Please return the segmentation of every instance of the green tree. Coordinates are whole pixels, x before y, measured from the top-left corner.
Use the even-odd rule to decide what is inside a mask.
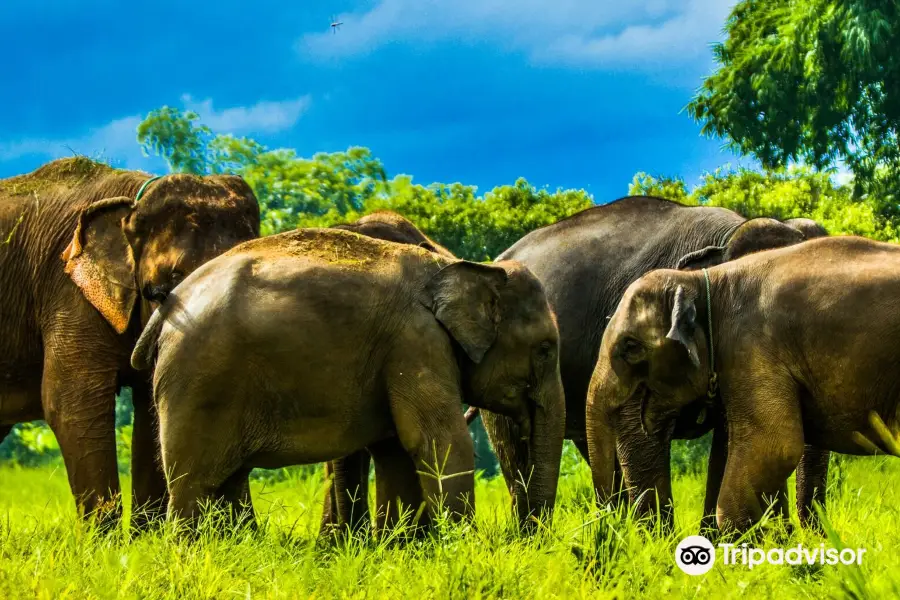
[[[855,176],[856,194],[871,193],[879,200],[875,208],[886,218],[895,219],[900,215],[896,194],[900,184],[900,4],[896,0],[742,0],[734,7],[725,27],[726,39],[713,47],[718,70],[706,80],[688,107],[691,115],[703,124],[704,134],[727,138],[734,148],[757,157],[767,169],[799,162],[823,169],[844,161]]]
[[[688,192],[687,187],[683,179],[679,177],[653,176],[645,172],[638,172],[634,177],[629,187],[629,195],[642,195],[668,199],[679,202],[683,204],[691,204],[695,203]]]
[[[208,127],[197,123],[200,118],[198,114],[192,111],[183,112],[176,108],[165,106],[160,109],[152,111],[137,127],[137,138],[145,154],[155,154],[165,159],[173,172],[203,174],[208,172],[209,158],[209,144],[212,139],[212,133]]]
[[[893,221],[882,216],[877,208],[882,204],[876,196],[856,197],[849,186],[835,184],[828,173],[818,172],[811,167],[796,167],[762,172],[744,168],[734,169],[723,167],[704,175],[700,184],[688,192],[683,180],[654,176],[641,172],[636,175],[628,192],[634,194],[644,194],[671,199],[687,205],[721,206],[749,218],[765,216],[783,220],[799,217],[811,218],[822,224],[830,233],[860,235],[883,241],[897,241],[898,233]]]

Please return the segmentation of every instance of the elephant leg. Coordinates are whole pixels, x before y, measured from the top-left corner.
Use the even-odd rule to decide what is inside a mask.
[[[217,494],[228,514],[229,524],[232,528],[246,526],[253,530],[257,530],[257,524],[252,503],[249,479],[250,469],[243,468],[238,470],[226,479],[218,490]]]
[[[436,367],[430,364],[418,368],[407,363],[392,370],[400,375],[388,382],[391,411],[401,444],[412,457],[430,510],[434,515],[446,508],[452,520],[470,519],[474,514],[474,445],[463,415],[459,409],[461,394],[458,388],[455,363],[448,362]],[[446,367],[446,371],[441,372],[441,367]]]
[[[54,345],[52,336],[44,339],[47,349],[44,362],[41,392],[45,418],[57,439],[65,465],[71,490],[79,511],[87,518],[95,518],[100,529],[106,531],[114,528],[120,521],[122,509],[116,450],[115,427],[115,393],[117,389],[117,370],[113,367],[108,369],[94,368],[90,370],[81,367],[72,353],[53,352]]]
[[[584,460],[590,465],[589,451],[586,439],[578,439],[572,441],[576,447]]]
[[[729,408],[728,422],[729,432],[727,460],[717,508],[717,523],[721,530],[745,531],[763,516],[763,499],[777,498],[785,488],[785,482],[800,462],[804,447],[802,421],[793,381],[782,382],[764,381],[733,382],[727,395],[723,393],[723,401]]]
[[[724,423],[720,421],[715,427],[709,456],[703,515],[700,526],[702,530],[715,530],[717,526],[716,519],[716,508],[724,476],[727,458],[727,430]]]
[[[371,459],[369,452],[364,449],[343,458],[327,462],[325,466],[325,477],[334,476],[326,496],[320,530],[320,536],[333,535],[339,528],[348,527],[352,533],[360,531],[369,523],[368,492],[369,474]]]
[[[134,530],[141,531],[164,518],[168,495],[165,476],[163,472],[156,413],[152,398],[149,382],[142,382],[132,385],[132,397],[134,408],[134,418],[132,436],[132,455],[131,459],[132,491],[131,525]]]
[[[396,528],[404,521],[403,517],[409,517],[406,521],[413,529],[413,535],[418,537],[425,533],[430,523],[430,516],[427,511],[419,476],[416,471],[416,465],[396,437],[380,442],[370,447],[375,464],[376,480],[376,530],[379,536],[383,536]]]
[[[169,519],[185,519],[191,528],[195,527],[205,504],[220,499],[220,491],[229,492],[232,500],[240,495],[241,479],[235,474],[244,469],[240,444],[241,438],[240,424],[213,416],[206,412],[200,414],[190,408],[191,398],[179,398],[175,405],[166,399],[161,400],[160,435],[164,471],[167,475],[169,492],[168,515]],[[242,476],[245,481],[248,471],[244,471]]]
[[[818,502],[823,512],[826,505],[826,491],[830,453],[830,451],[806,445],[804,449],[804,453],[796,473],[797,507],[801,527],[808,527],[816,531],[823,532],[822,524],[813,507],[813,502]]]

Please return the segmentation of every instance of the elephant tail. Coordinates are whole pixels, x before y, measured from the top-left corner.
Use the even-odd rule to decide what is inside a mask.
[[[170,293],[166,299],[151,316],[146,326],[143,330],[135,346],[131,356],[131,366],[137,370],[144,370],[150,367],[156,354],[158,338],[168,316],[179,302],[174,294]]]

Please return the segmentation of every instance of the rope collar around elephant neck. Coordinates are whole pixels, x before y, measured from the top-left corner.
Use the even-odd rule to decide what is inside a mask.
[[[714,357],[714,350],[712,320],[711,286],[707,268],[702,269],[705,281],[707,306],[708,324],[709,369],[709,378],[707,394],[710,402],[716,397],[718,390],[718,385],[717,374],[715,370]]]
[[[139,189],[136,195],[134,200],[134,204],[137,204],[140,199],[147,188],[151,183],[157,180],[162,178],[164,176],[155,176],[145,181]]]

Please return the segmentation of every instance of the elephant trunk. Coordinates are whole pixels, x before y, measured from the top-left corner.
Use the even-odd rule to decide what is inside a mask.
[[[625,484],[629,490],[631,503],[635,505],[636,516],[659,515],[665,530],[671,530],[674,525],[670,464],[670,440],[664,434],[648,435],[638,431],[619,436],[617,447]]]
[[[557,373],[545,377],[533,397],[533,409],[530,425],[530,434],[526,437],[523,430],[514,419],[485,410],[480,411],[484,424],[496,453],[506,482],[512,496],[513,508],[521,527],[527,531],[534,531],[536,524],[530,517],[550,518],[555,505],[561,456],[565,433],[565,406],[563,388]]]
[[[524,525],[532,515],[549,520],[554,509],[558,483],[562,450],[565,436],[565,403],[562,385],[558,371],[546,376],[533,398],[534,407],[529,445],[529,469],[532,478],[528,483],[526,505],[518,504],[517,509],[520,523]]]
[[[602,506],[612,502],[617,504],[617,495],[620,491],[617,484],[616,471],[617,456],[616,451],[616,432],[606,413],[601,410],[589,410],[587,420],[589,460],[597,503]]]

